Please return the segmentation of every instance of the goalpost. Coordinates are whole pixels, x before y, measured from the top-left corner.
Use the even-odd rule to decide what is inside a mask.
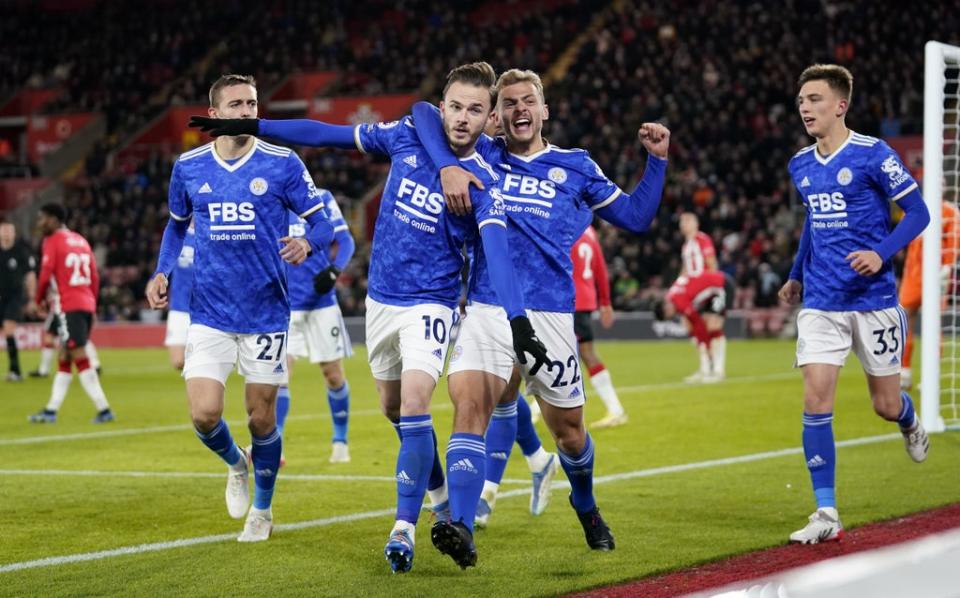
[[[960,174],[960,48],[929,40],[925,47],[923,171],[923,195],[931,217],[930,224],[923,233],[923,251],[921,343],[921,417],[924,427],[931,432],[940,432],[948,427],[960,429],[960,291],[955,264],[945,285],[941,283],[942,201],[958,205],[958,189]]]

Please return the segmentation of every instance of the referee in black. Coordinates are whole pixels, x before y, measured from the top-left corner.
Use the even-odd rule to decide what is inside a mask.
[[[15,334],[17,322],[21,319],[26,298],[34,296],[36,285],[36,259],[27,245],[21,241],[17,242],[15,225],[9,222],[0,222],[0,313],[9,362],[9,371],[6,378],[7,382],[17,382],[22,380]]]

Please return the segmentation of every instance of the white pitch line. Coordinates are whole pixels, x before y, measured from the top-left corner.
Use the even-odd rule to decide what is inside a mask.
[[[0,565],[0,574],[30,569],[62,565],[136,554],[161,551],[203,544],[213,543],[235,539],[236,534],[220,534],[124,547],[108,550],[44,558]],[[595,485],[619,482],[625,480],[752,462],[802,454],[802,446],[788,449],[654,468],[601,476],[594,479]],[[395,513],[393,508],[278,525],[274,529],[278,531],[299,530],[391,515]],[[837,448],[872,444],[902,438],[899,433],[865,437],[836,442]],[[523,488],[498,494],[498,498],[508,498],[530,494],[530,488]],[[570,487],[568,482],[554,482],[552,489],[562,489]]]
[[[202,472],[173,472],[86,470],[34,469],[0,469],[0,476],[48,476],[81,477],[136,478],[144,479],[157,478],[183,478],[190,479],[203,478],[224,479],[224,473]],[[280,480],[308,481],[336,481],[355,482],[362,481],[396,483],[396,478],[391,476],[328,474],[291,474],[281,473]],[[503,479],[500,484],[530,484],[531,480]]]
[[[188,430],[194,429],[189,423],[173,425],[113,430],[59,435],[50,435],[21,438],[0,438],[0,446],[23,445],[103,438],[119,437],[142,434],[159,433]],[[679,382],[664,383],[616,387],[617,391],[623,393],[641,392],[685,388],[696,388],[702,385]],[[762,375],[726,378],[715,385],[764,381],[800,377],[794,372],[780,372]],[[329,413],[315,414],[292,415],[288,417],[288,421],[312,420],[329,418]],[[377,409],[351,411],[351,416],[364,416],[381,415],[382,411]],[[453,407],[447,402],[438,402],[430,408],[435,411],[448,410]],[[245,425],[245,421],[228,421],[231,426]]]
[[[43,443],[118,437],[134,435],[180,431],[192,431],[194,427],[190,424],[176,424],[172,425],[89,432],[57,435],[49,435],[21,438],[0,438],[0,446],[36,444]],[[319,414],[305,414],[291,415],[286,419],[290,421],[298,421],[322,419],[330,418],[329,412]],[[383,415],[379,408],[353,411],[350,416],[362,416]],[[247,421],[234,420],[226,422],[231,426],[245,426]],[[432,408],[436,410],[450,409],[452,407],[445,405],[437,405]]]

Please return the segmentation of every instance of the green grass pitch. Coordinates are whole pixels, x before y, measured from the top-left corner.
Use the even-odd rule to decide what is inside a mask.
[[[56,425],[29,425],[25,417],[45,405],[50,379],[0,385],[3,411],[0,420],[0,596],[150,595],[511,596],[550,595],[632,579],[785,542],[788,533],[804,524],[813,507],[807,471],[800,453],[801,373],[792,369],[793,343],[778,341],[730,342],[727,382],[706,386],[685,386],[678,381],[695,368],[695,351],[688,342],[602,343],[598,345],[631,418],[627,427],[595,432],[597,500],[616,537],[617,549],[609,554],[589,552],[563,488],[556,488],[548,512],[536,518],[528,514],[528,472],[516,448],[488,529],[476,533],[480,566],[463,572],[431,546],[426,512],[418,525],[414,570],[407,575],[392,575],[383,554],[395,502],[394,467],[398,441],[381,414],[362,350],[345,363],[352,390],[349,464],[329,465],[330,420],[319,368],[300,362],[293,373],[291,413],[284,442],[288,465],[281,472],[273,506],[276,528],[269,542],[243,546],[233,539],[243,524],[227,516],[223,497],[225,466],[197,441],[189,425],[183,381],[169,367],[163,350],[102,351],[103,385],[119,421],[99,426],[90,423],[94,409],[75,379]],[[839,448],[838,499],[847,528],[960,500],[960,433],[934,435],[929,459],[919,466],[908,459],[900,438],[874,439],[898,430],[873,414],[860,366],[852,356],[841,377],[835,423],[837,441],[875,440]],[[239,377],[229,380],[226,417],[238,442],[247,443]],[[125,548],[131,553],[10,571],[10,564]],[[443,446],[450,432],[452,411],[443,382],[434,396],[434,422]],[[587,421],[603,416],[603,406],[588,387]],[[25,369],[34,368],[38,354],[26,352]],[[549,451],[554,447],[541,423],[538,429]],[[717,460],[754,455],[733,463]]]

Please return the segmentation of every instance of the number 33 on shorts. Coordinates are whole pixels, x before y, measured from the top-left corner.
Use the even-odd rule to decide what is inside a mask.
[[[836,312],[811,309],[802,309],[798,316],[797,366],[818,363],[842,366],[851,349],[857,356],[867,374],[875,376],[893,375],[900,373],[906,326],[906,317],[901,307],[894,307],[881,310],[859,312],[849,311]]]

